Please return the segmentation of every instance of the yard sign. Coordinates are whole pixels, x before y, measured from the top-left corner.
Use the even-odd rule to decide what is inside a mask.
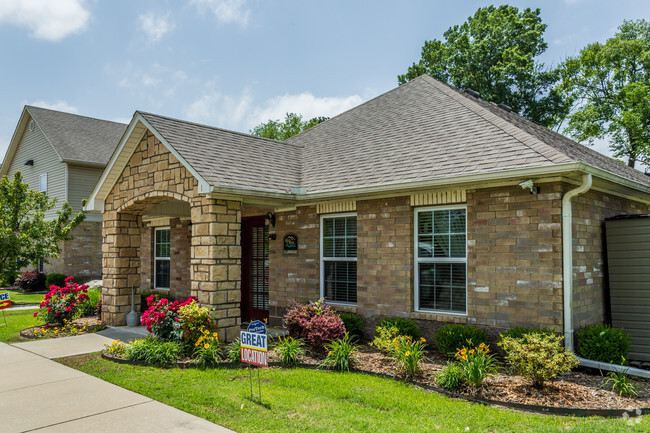
[[[266,327],[262,322],[256,321],[250,324],[247,331],[241,331],[240,337],[241,347],[241,361],[247,363],[263,367],[268,367],[268,345]]]
[[[0,293],[0,310],[11,307],[10,294],[7,292],[3,293]]]

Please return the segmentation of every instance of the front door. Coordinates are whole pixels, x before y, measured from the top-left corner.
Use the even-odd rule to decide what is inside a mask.
[[[264,217],[254,217],[242,218],[242,322],[257,320],[269,319],[269,253],[268,230]]]

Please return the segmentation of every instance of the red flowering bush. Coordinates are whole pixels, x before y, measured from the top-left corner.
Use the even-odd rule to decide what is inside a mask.
[[[81,285],[72,282],[74,277],[70,276],[65,279],[65,286],[61,287],[54,285],[50,285],[50,291],[45,295],[44,300],[39,304],[40,310],[34,313],[34,317],[40,316],[45,321],[46,325],[50,324],[63,326],[64,322],[72,320],[78,314],[79,308],[79,303],[88,299],[87,291],[88,285]]]
[[[336,312],[336,311],[326,304],[324,298],[320,300],[304,305],[298,303],[294,301],[287,310],[284,316],[284,323],[290,335],[294,338],[301,338],[307,341],[311,348],[315,350],[323,350],[325,344],[332,340],[344,337],[346,330],[343,322]]]
[[[179,309],[184,306],[196,302],[196,298],[190,297],[181,302],[177,301],[170,301],[164,297],[156,302],[155,295],[151,295],[147,299],[148,308],[143,314],[141,318],[142,325],[147,327],[147,330],[155,336],[164,340],[182,340],[183,330],[181,320],[179,316]]]

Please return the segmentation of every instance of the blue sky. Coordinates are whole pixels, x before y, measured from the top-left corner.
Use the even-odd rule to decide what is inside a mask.
[[[127,123],[136,109],[245,132],[265,120],[283,118],[285,112],[298,112],[308,118],[321,115],[332,116],[397,86],[397,76],[418,60],[424,40],[441,39],[446,28],[463,22],[479,8],[493,3],[476,1],[367,1],[167,0],[0,0],[0,51],[4,57],[0,71],[0,156],[4,154],[25,103]],[[544,37],[550,46],[541,59],[550,66],[575,53],[590,42],[605,41],[625,19],[650,19],[650,1],[547,0],[506,2],[519,7],[540,7],[543,20],[548,26]],[[597,148],[603,152],[608,145],[599,142]]]

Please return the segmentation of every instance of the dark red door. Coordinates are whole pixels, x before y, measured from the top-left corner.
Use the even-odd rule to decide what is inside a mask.
[[[269,315],[269,257],[268,228],[265,224],[265,217],[242,218],[242,321],[248,321],[268,319]]]

